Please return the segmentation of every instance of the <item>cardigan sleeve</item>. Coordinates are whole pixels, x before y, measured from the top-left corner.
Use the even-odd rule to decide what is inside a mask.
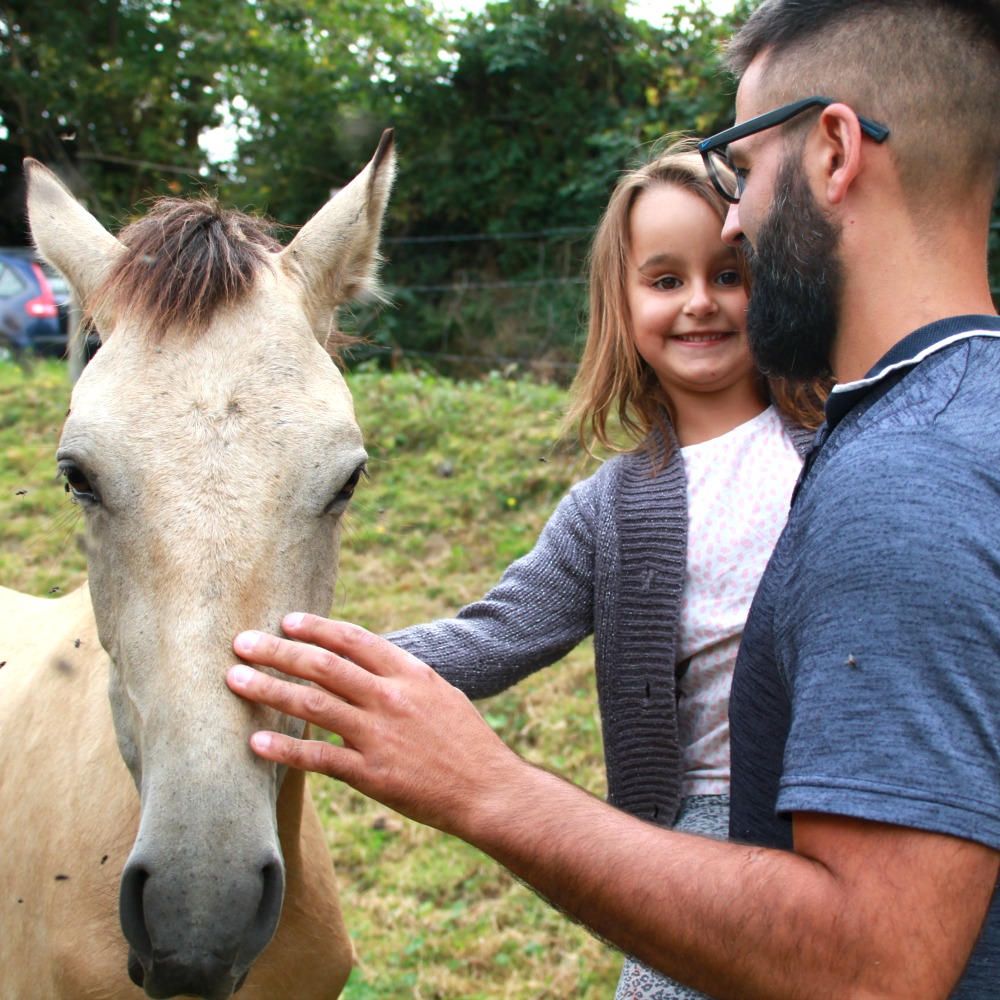
[[[386,635],[389,640],[416,655],[471,698],[487,697],[506,689],[529,674],[560,659],[593,631],[595,540],[601,482],[607,477],[609,462],[593,476],[572,488],[559,504],[530,552],[513,563],[484,598],[462,608],[454,618],[412,626]]]

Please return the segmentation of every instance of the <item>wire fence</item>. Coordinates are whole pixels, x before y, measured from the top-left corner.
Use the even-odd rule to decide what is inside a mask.
[[[364,339],[365,344],[351,351],[350,365],[373,360],[383,365],[421,364],[452,376],[479,375],[484,370],[528,371],[544,379],[567,382],[575,371],[583,340],[587,289],[585,261],[592,231],[590,227],[553,227],[535,230],[391,237],[385,238],[387,307],[356,312],[344,331]]]
[[[426,367],[452,377],[476,377],[494,369],[509,375],[525,373],[567,385],[575,373],[585,334],[586,299],[585,255],[592,229],[579,227],[520,232],[457,234],[387,238],[384,242],[391,264],[386,270],[388,304],[357,309],[346,318],[343,331],[359,339],[344,359],[349,368],[368,363],[390,368],[406,365]],[[1000,222],[991,222],[991,293],[1000,307]],[[517,255],[522,270],[512,275],[505,270],[506,256],[495,249],[515,245],[532,247],[530,254]],[[478,246],[482,252],[456,265],[455,247]],[[441,274],[444,280],[421,280],[428,274]],[[531,270],[526,273],[524,261],[532,257]]]

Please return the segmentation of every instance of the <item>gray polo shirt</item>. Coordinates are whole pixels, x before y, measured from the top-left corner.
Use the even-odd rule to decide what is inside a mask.
[[[762,580],[747,622],[731,694],[732,780],[731,836],[736,840],[791,849],[791,812],[814,810],[938,832],[1000,847],[1000,318],[956,317],[918,330],[895,346],[864,380],[837,388],[827,407],[827,423],[801,477],[787,524]],[[954,998],[992,997],[1000,987],[1000,895],[995,891],[987,923]]]

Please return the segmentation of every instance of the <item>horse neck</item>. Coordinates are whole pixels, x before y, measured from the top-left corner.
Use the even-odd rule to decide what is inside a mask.
[[[277,817],[279,836],[286,865],[290,864],[299,855],[301,847],[303,815],[308,793],[306,773],[299,769],[287,768],[279,792],[277,803]],[[308,726],[302,738],[309,738]]]

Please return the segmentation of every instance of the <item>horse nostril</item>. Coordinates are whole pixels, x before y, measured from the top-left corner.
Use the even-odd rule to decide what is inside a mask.
[[[280,915],[284,891],[284,869],[280,859],[273,859],[264,865],[261,871],[261,894],[257,910],[240,951],[240,955],[251,961],[262,951],[272,937]]]
[[[129,975],[137,985],[142,985],[143,971],[148,964],[152,953],[152,945],[144,914],[143,895],[149,872],[144,866],[137,864],[126,864],[121,881],[119,903],[120,921],[125,938],[131,947],[129,957]],[[137,971],[141,978],[136,978]]]
[[[144,988],[145,975],[145,971],[138,957],[133,949],[129,947],[127,967],[129,977],[133,983],[141,988]]]
[[[147,855],[133,857],[126,865],[121,880],[119,904],[122,929],[129,945],[128,972],[130,979],[152,997],[192,996],[206,998],[230,997],[273,936],[280,916],[284,892],[284,866],[279,852],[268,850],[256,863],[250,862],[243,877],[239,872],[218,873],[218,881],[212,877],[213,892],[191,904],[196,887],[186,880],[174,878],[172,868],[162,873]],[[210,919],[212,913],[222,918],[221,923]]]

